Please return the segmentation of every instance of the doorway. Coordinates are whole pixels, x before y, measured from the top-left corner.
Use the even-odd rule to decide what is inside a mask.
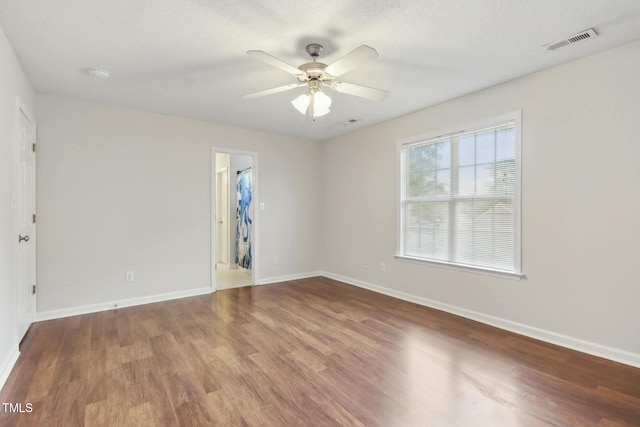
[[[212,153],[212,278],[212,286],[214,290],[226,289],[254,285],[256,276],[256,239],[257,221],[255,208],[257,197],[257,153],[221,148],[213,148]]]
[[[36,172],[36,127],[35,122],[24,106],[19,105],[17,110],[16,127],[16,189],[15,193],[16,250],[16,286],[17,320],[16,325],[17,341],[20,342],[35,319],[36,311]]]
[[[229,256],[230,227],[229,222],[230,213],[229,208],[230,197],[229,196],[229,180],[228,173],[229,167],[226,166],[216,171],[216,209],[215,213],[216,221],[216,264],[222,264],[228,267],[230,263]],[[224,156],[222,153],[220,156]]]

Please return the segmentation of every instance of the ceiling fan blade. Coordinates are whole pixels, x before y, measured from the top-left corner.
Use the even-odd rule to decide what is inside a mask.
[[[349,83],[341,82],[334,82],[329,85],[333,90],[338,92],[360,97],[365,98],[370,100],[379,101],[383,100],[387,98],[390,92],[383,90]]]
[[[324,71],[328,74],[334,77],[339,76],[349,71],[360,64],[370,60],[376,59],[379,56],[376,50],[366,45],[362,45],[336,61],[332,64],[326,67]]]
[[[250,50],[246,53],[253,57],[270,65],[280,69],[286,72],[295,76],[302,75],[303,71],[284,62],[279,59],[272,56],[263,51],[257,50]]]
[[[302,86],[306,86],[306,83],[296,83],[274,88],[253,93],[242,96],[246,99],[251,99],[265,96],[282,92],[294,89]]]

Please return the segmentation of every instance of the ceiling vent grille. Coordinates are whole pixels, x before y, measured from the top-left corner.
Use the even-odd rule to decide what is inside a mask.
[[[590,28],[579,33],[573,35],[565,39],[560,40],[546,45],[547,50],[552,51],[569,45],[578,42],[596,37],[598,35],[594,29]]]
[[[363,119],[357,119],[353,118],[339,123],[342,124],[340,125],[347,126],[352,125],[356,123],[361,121]]]

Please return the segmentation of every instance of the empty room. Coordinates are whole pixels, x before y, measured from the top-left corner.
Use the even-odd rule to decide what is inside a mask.
[[[640,252],[640,103],[640,4],[637,0],[327,1],[80,1],[0,0],[0,426],[640,426],[640,283],[636,269]]]

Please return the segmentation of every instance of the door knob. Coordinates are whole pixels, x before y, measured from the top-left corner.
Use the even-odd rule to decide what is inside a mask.
[[[30,238],[29,237],[28,235],[24,236],[20,236],[19,234],[19,243],[23,241],[28,242]]]

